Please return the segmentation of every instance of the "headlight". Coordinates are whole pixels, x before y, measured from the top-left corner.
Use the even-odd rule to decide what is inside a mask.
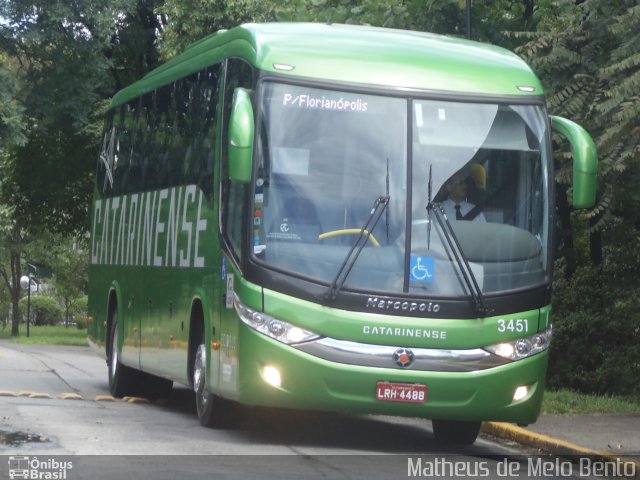
[[[552,338],[552,325],[550,325],[546,331],[541,333],[537,333],[529,337],[522,338],[512,341],[484,347],[489,352],[510,360],[519,360],[536,354],[548,349]]]
[[[247,325],[253,329],[263,334],[288,345],[306,342],[320,338],[320,335],[293,325],[284,321],[254,310],[246,306],[239,301],[238,297],[234,293],[234,306],[241,320]]]

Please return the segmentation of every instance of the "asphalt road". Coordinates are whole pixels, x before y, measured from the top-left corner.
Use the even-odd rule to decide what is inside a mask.
[[[91,478],[406,478],[408,476],[505,478],[499,474],[500,465],[514,469],[519,461],[518,478],[539,478],[515,446],[504,446],[482,437],[472,446],[454,450],[444,448],[435,442],[429,421],[380,416],[349,416],[273,409],[237,408],[235,420],[228,429],[207,429],[200,426],[194,412],[194,398],[190,390],[176,386],[170,399],[155,403],[109,399],[106,363],[87,347],[18,345],[0,341],[0,456],[26,456],[39,459],[69,456],[75,462],[74,474],[80,475],[83,467]],[[558,478],[567,478],[559,468],[552,469]],[[0,461],[0,478],[7,472]],[[86,478],[69,474],[65,478]]]

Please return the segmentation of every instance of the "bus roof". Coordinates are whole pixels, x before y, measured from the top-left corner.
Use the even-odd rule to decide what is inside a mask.
[[[227,57],[242,57],[265,72],[274,72],[288,76],[389,88],[460,94],[489,95],[542,95],[543,91],[539,80],[523,60],[508,50],[490,45],[436,34],[362,26],[314,23],[267,23],[263,24],[248,24],[215,33],[193,44],[182,53],[118,93],[112,101],[114,106],[218,62]],[[282,65],[293,67],[289,71],[277,67]]]

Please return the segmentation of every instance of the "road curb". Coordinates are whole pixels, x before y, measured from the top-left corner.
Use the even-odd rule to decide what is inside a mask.
[[[601,461],[614,462],[618,461],[635,464],[635,478],[640,479],[640,461],[638,461],[610,451],[595,450],[580,446],[567,441],[558,439],[542,434],[530,431],[523,428],[508,423],[494,422],[483,422],[482,427],[482,431],[496,437],[511,440],[524,445],[537,448],[546,452],[561,456],[576,456],[593,458]]]

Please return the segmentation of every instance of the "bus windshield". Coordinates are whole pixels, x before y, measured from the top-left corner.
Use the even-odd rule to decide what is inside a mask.
[[[457,297],[472,295],[470,276],[481,294],[540,286],[549,280],[549,194],[550,169],[549,134],[542,106],[404,98],[264,82],[260,92],[261,106],[252,221],[254,258],[265,266],[331,286],[355,242],[366,239],[344,281],[343,290]],[[389,198],[384,208],[377,208],[381,198]]]

